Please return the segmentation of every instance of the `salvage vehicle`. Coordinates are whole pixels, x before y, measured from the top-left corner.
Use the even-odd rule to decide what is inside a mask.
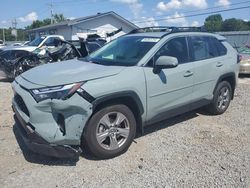
[[[99,158],[112,158],[124,153],[129,147],[135,137],[137,131],[142,132],[146,126],[191,110],[204,106],[211,114],[218,115],[225,112],[234,96],[239,70],[239,63],[237,53],[224,37],[206,32],[198,32],[192,28],[158,27],[147,28],[135,30],[127,35],[117,38],[83,59],[76,59],[58,63],[48,64],[34,68],[18,76],[12,84],[14,95],[12,106],[17,120],[17,127],[26,144],[32,151],[42,154],[57,157],[77,157],[81,152],[81,146],[86,146],[92,154]]]
[[[15,75],[15,70],[16,70],[15,66],[18,62],[18,61],[21,57],[26,56],[30,53],[29,52],[24,50],[5,50],[1,52],[0,53],[0,69],[5,73],[6,77],[13,77],[7,75]]]
[[[241,57],[240,66],[240,74],[250,74],[250,47],[246,47],[238,49],[238,51]]]
[[[4,53],[0,53],[0,68],[5,74],[8,78],[12,79],[26,71],[37,66],[45,64],[68,60],[76,58],[84,57],[102,46],[102,42],[94,41],[89,42],[87,41],[75,41],[74,44],[79,44],[79,46],[75,46],[70,42],[59,39],[54,40],[55,46],[54,48],[49,48],[38,49],[32,52],[29,52],[25,50],[15,50],[13,49],[7,50],[6,49]]]

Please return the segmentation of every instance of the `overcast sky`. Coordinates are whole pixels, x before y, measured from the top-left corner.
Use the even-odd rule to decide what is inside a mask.
[[[159,0],[52,0],[53,13],[62,13],[66,17],[70,19],[91,15],[101,12],[114,11],[129,20],[141,26],[161,25],[178,26],[199,26],[203,24],[205,19],[208,15],[184,18],[181,16],[186,16],[192,14],[196,14],[240,7],[250,6],[250,1],[242,0],[239,1],[233,0],[167,0],[163,1]],[[31,24],[33,20],[42,19],[50,17],[50,7],[51,0],[1,0],[0,3],[1,10],[0,11],[0,27],[10,27],[13,20],[16,18],[18,28],[22,28],[27,25]],[[244,9],[226,12],[221,13],[224,19],[234,17],[246,20],[250,20],[250,13],[249,15],[250,8]]]

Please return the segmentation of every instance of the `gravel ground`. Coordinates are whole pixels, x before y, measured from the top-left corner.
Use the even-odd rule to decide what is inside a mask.
[[[107,160],[97,160],[84,153],[78,161],[68,160],[59,160],[42,156],[32,153],[25,148],[22,141],[16,132],[12,111],[10,106],[12,94],[10,83],[2,80],[0,84],[0,187],[7,187],[113,187],[225,187],[250,187],[250,78],[245,79],[241,79],[235,97],[226,113],[220,116],[209,116],[200,110],[188,113],[150,127],[146,131],[146,135],[135,139],[135,141],[126,153],[113,159]]]

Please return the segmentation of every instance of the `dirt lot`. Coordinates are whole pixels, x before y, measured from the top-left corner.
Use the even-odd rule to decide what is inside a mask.
[[[185,114],[169,120],[147,128],[145,136],[137,138],[127,153],[113,159],[98,161],[86,154],[80,157],[79,161],[67,160],[58,160],[51,158],[40,156],[30,152],[26,149],[16,131],[11,108],[11,101],[12,93],[10,83],[0,80],[0,187],[250,187],[250,79],[241,79],[234,100],[226,113],[220,116],[209,116],[200,110]]]

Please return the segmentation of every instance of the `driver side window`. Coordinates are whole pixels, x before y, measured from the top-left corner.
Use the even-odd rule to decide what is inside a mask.
[[[170,40],[160,48],[160,49],[148,63],[147,66],[152,67],[153,67],[153,61],[155,61],[161,56],[169,56],[176,57],[178,60],[179,64],[187,63],[189,61],[188,50],[187,46],[186,37],[179,37]]]

